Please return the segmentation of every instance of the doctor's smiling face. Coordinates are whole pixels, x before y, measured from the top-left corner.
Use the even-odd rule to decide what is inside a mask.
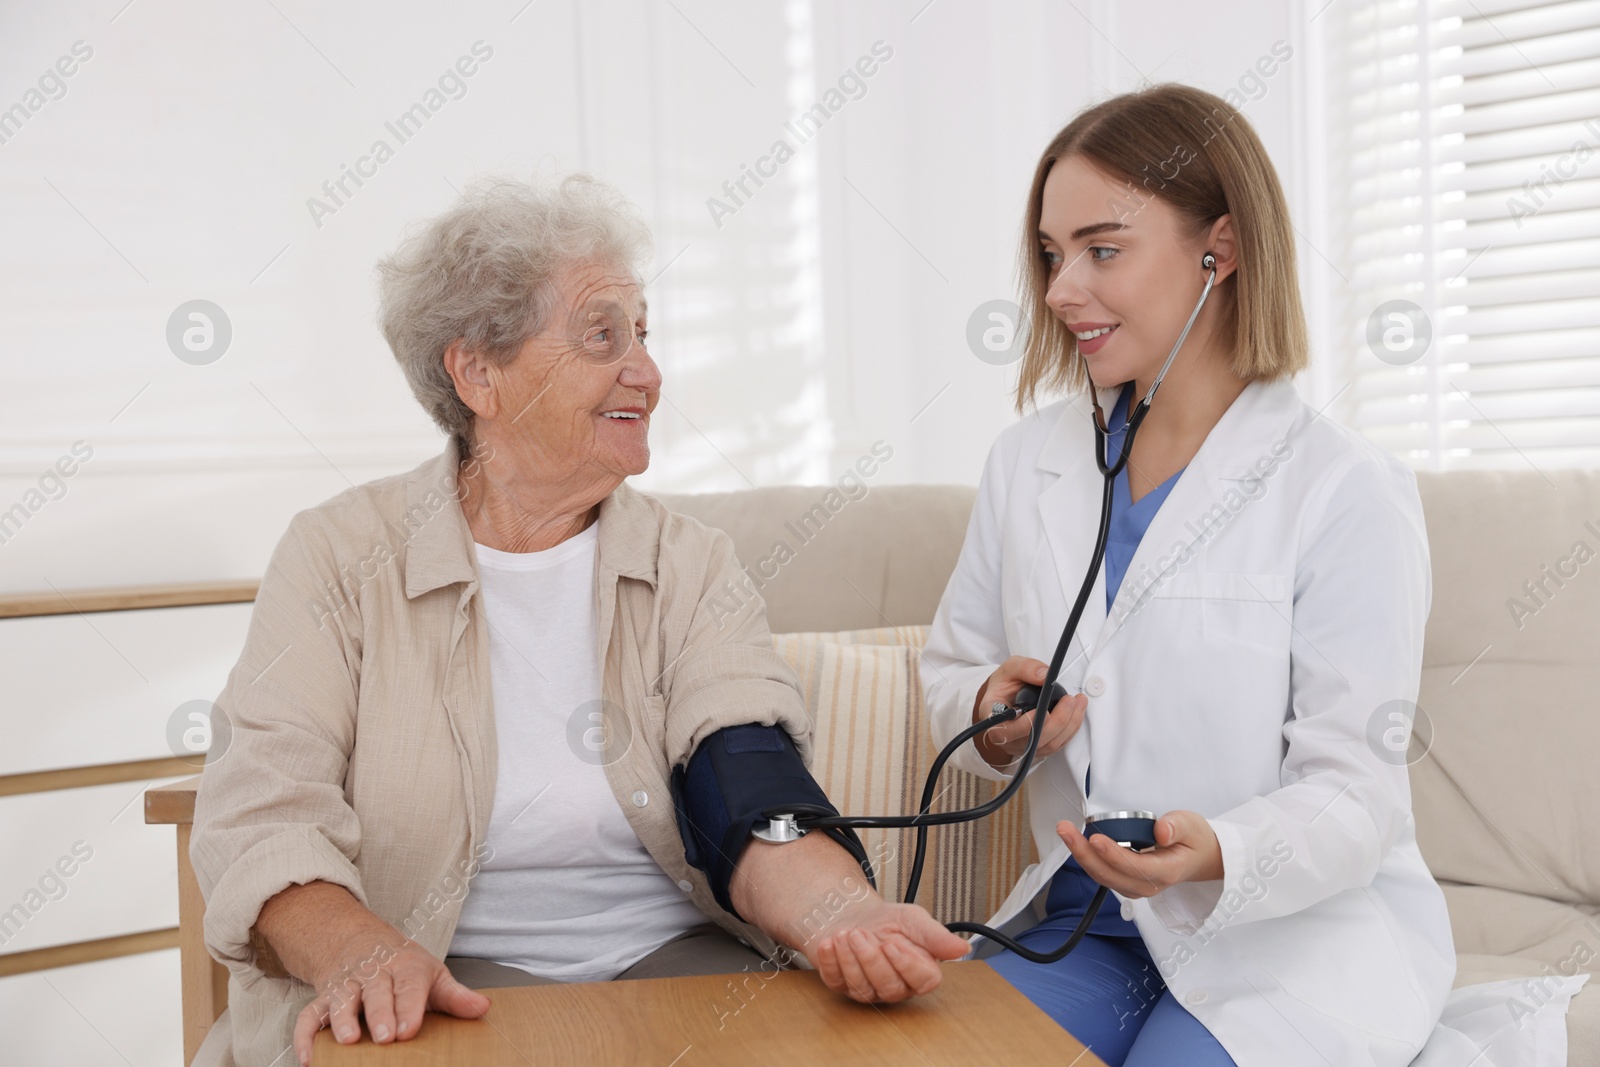
[[[1217,282],[1168,373],[1167,382],[1184,376],[1181,367],[1202,361],[1226,367],[1228,354],[1218,350],[1218,332],[1226,304],[1219,289],[1236,267],[1232,219],[1226,214],[1196,232],[1169,203],[1108,176],[1078,155],[1067,155],[1052,165],[1043,187],[1037,239],[1050,277],[1044,303],[1073,333],[1095,387],[1104,388],[1134,380],[1141,395],[1160,370],[1194,308],[1209,274],[1200,264],[1205,251],[1216,255]]]

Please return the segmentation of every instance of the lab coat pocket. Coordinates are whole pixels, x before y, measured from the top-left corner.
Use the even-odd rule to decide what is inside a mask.
[[[1208,635],[1215,631],[1218,636],[1231,636],[1265,645],[1277,645],[1288,629],[1289,614],[1287,580],[1279,574],[1206,571],[1176,573],[1153,584],[1149,593],[1154,600],[1176,602],[1173,607],[1206,621]]]
[[[1190,599],[1206,599],[1279,603],[1286,599],[1286,581],[1282,575],[1269,574],[1208,571],[1202,572],[1184,572],[1180,571],[1164,579],[1158,579],[1152,590],[1152,596],[1159,598]]]
[[[1280,574],[1196,570],[1176,573],[1156,583],[1151,592],[1154,603],[1172,612],[1182,620],[1181,632],[1195,635],[1218,676],[1233,679],[1236,684],[1270,688],[1275,698],[1280,690],[1286,697],[1289,675],[1292,604],[1288,579]]]

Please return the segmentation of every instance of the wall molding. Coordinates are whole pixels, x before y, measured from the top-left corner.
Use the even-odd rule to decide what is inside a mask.
[[[381,429],[374,432],[345,431],[336,435],[285,433],[224,439],[174,436],[154,438],[147,434],[103,434],[104,427],[82,426],[0,437],[0,478],[36,479],[65,455],[70,456],[73,442],[84,441],[94,450],[91,459],[79,462],[75,478],[86,475],[163,473],[189,471],[300,470],[333,466],[338,469],[384,467],[406,470],[445,449],[445,437],[435,431],[409,432]]]

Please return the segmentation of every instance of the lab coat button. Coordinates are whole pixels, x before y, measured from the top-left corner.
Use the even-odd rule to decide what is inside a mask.
[[[1084,691],[1090,696],[1097,697],[1103,694],[1105,687],[1105,683],[1103,678],[1099,676],[1091,676],[1086,681]]]
[[[636,807],[643,807],[647,805],[648,801],[648,797],[645,791],[639,790],[634,792],[632,799]]]
[[[677,884],[681,891],[687,893],[692,891],[692,883],[687,880],[679,880]]]
[[[1185,998],[1187,1002],[1193,1005],[1203,1004],[1207,999],[1207,995],[1204,991],[1196,990],[1188,993]]]
[[[1121,906],[1121,915],[1124,920],[1133,921],[1134,911],[1131,901],[1124,901]]]

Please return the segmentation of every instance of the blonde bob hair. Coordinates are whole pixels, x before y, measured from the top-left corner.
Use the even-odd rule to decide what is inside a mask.
[[[1106,100],[1080,113],[1050,141],[1037,164],[1026,208],[1019,259],[1022,317],[1027,336],[1014,398],[1019,414],[1043,392],[1086,392],[1092,384],[1075,338],[1045,302],[1051,273],[1040,247],[1039,230],[1045,181],[1056,161],[1075,155],[1124,187],[1129,214],[1154,197],[1170,206],[1198,240],[1222,214],[1231,215],[1236,241],[1237,270],[1216,284],[1210,297],[1222,310],[1220,340],[1232,354],[1231,367],[1242,380],[1274,380],[1298,373],[1309,364],[1307,332],[1297,283],[1292,223],[1277,173],[1257,135],[1239,111],[1213,94],[1186,85],[1166,83]]]

